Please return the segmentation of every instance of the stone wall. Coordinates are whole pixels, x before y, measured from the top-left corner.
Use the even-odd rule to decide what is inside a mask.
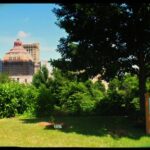
[[[11,79],[19,82],[20,83],[31,83],[32,81],[33,76],[29,75],[24,75],[18,76],[20,75],[16,75],[14,76],[10,76]]]

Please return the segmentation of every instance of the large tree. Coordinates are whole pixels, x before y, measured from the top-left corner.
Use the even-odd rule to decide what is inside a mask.
[[[68,34],[66,38],[61,38],[58,47],[57,51],[61,53],[62,58],[57,60],[53,60],[52,63],[53,65],[65,70],[69,70],[81,72],[80,76],[81,75],[88,78],[100,74],[104,79],[109,80],[116,75],[121,76],[126,72],[130,72],[138,75],[139,79],[139,89],[140,103],[141,115],[145,117],[145,99],[144,95],[146,91],[145,88],[146,80],[150,73],[150,52],[149,48],[150,42],[150,4],[146,3],[112,3],[108,4],[98,3],[89,4],[59,4],[60,7],[54,10],[58,20],[57,23],[60,28],[64,29]]]

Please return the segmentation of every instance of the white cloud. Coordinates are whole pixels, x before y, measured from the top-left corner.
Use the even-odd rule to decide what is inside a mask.
[[[19,38],[25,38],[30,36],[30,33],[25,32],[23,31],[19,31],[17,35],[18,35]]]

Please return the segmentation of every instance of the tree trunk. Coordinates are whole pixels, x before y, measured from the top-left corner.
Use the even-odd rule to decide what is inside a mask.
[[[146,81],[145,70],[144,55],[141,51],[139,54],[139,88],[140,104],[140,116],[139,116],[141,120],[142,126],[143,124],[145,128],[146,122],[145,118],[146,118],[145,114],[146,116],[145,111],[145,99],[146,85]],[[146,128],[145,129],[146,131]]]

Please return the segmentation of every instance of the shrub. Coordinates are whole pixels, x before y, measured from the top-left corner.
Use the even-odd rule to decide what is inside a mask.
[[[103,101],[99,101],[101,102],[97,105],[96,112],[100,114],[107,115],[131,115],[137,111],[139,110],[138,85],[138,80],[136,76],[132,76],[131,74],[126,74],[122,79],[118,79],[117,77],[110,81],[108,90],[106,95]]]
[[[38,95],[38,92],[36,88],[30,85],[19,84],[18,82],[8,82],[10,83],[6,83],[0,84],[0,116],[1,118],[6,117],[13,117],[18,114],[30,113],[30,115],[34,113],[36,108],[36,103]]]
[[[68,113],[69,114],[74,114],[78,115],[87,114],[92,114],[95,107],[98,101],[100,101],[103,97],[103,93],[97,89],[95,88],[92,89],[93,83],[89,81],[86,81],[89,83],[84,84],[84,82],[79,82],[73,81],[75,82],[69,82],[65,84],[61,87],[61,94],[60,92],[61,98],[61,106],[62,110]]]
[[[24,89],[24,96],[25,94],[24,98],[26,99],[24,99],[26,110],[25,108],[24,115],[31,117],[32,116],[36,116],[37,105],[38,105],[37,101],[39,96],[39,92],[37,88],[36,88],[32,85],[26,85]]]
[[[6,83],[11,81],[7,73],[0,73],[0,83]]]
[[[37,100],[36,115],[40,117],[44,116],[48,116],[48,115],[52,114],[55,102],[54,103],[53,95],[51,93],[50,89],[46,88],[47,87],[43,84],[41,84],[41,86],[39,88],[39,95]]]
[[[9,82],[11,83],[0,84],[0,107],[1,105],[0,113],[0,117],[10,117],[15,116],[15,114],[19,113],[23,113],[24,109],[25,109],[23,89],[20,84],[13,82]]]
[[[81,106],[80,108],[81,100],[81,96],[83,100],[84,96],[83,97],[82,93],[86,93],[87,91],[87,90],[83,83],[78,84],[77,82],[68,82],[62,86],[61,89],[61,94],[60,92],[61,97],[60,102],[61,100],[61,107],[63,111],[65,111],[70,114],[79,114],[81,111]]]

